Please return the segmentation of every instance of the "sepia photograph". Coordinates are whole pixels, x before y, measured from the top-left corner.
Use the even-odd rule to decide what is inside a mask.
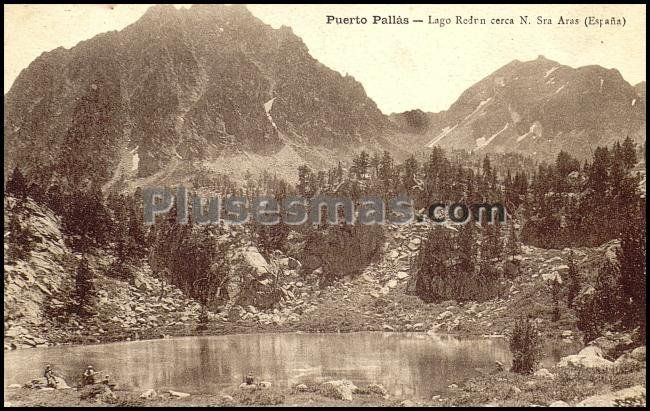
[[[4,407],[226,407],[230,406],[357,407],[646,407],[646,4],[4,4]]]

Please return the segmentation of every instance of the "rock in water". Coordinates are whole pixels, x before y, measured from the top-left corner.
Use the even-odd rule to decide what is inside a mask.
[[[324,396],[330,398],[339,399],[347,401],[352,401],[352,393],[358,389],[351,381],[345,380],[337,380],[335,381],[329,381],[321,384],[320,389],[320,393]]]

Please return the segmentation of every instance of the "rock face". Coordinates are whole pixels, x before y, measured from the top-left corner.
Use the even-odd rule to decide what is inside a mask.
[[[40,206],[29,199],[22,205],[22,211],[18,212],[23,225],[29,228],[35,245],[27,260],[9,261],[7,251],[8,244],[5,241],[4,266],[4,297],[5,319],[21,318],[21,324],[38,326],[44,322],[42,307],[45,301],[50,300],[54,306],[63,307],[63,302],[51,297],[63,289],[65,276],[52,274],[67,272],[65,261],[70,255],[70,251],[64,242],[60,229],[60,219],[48,208]],[[16,340],[17,344],[33,347],[41,345],[47,342],[40,338],[32,336],[26,328],[20,326],[12,327],[10,323],[5,329],[5,336]],[[11,211],[16,203],[16,199],[12,197],[5,197],[4,203],[5,211],[4,218],[7,223]]]
[[[645,99],[638,96],[638,91],[625,80],[617,70],[594,66],[572,68],[540,56],[537,60],[523,62],[516,60],[504,66],[466,90],[447,111],[430,115],[426,133],[428,147],[439,145],[443,148],[498,152],[514,150],[531,154],[535,153],[537,157],[553,158],[561,149],[581,158],[590,156],[589,146],[607,145],[622,136],[628,135],[640,142],[644,139],[645,125]]]
[[[638,385],[636,386],[624,389],[606,394],[591,396],[575,405],[579,407],[609,407],[618,406],[617,401],[629,401],[636,400],[638,406],[641,402],[645,406],[645,396],[646,392],[645,387]]]
[[[275,30],[254,17],[244,6],[198,5],[179,10],[167,5],[152,7],[136,22],[122,30],[100,34],[69,49],[59,48],[43,54],[21,73],[5,97],[5,174],[16,164],[60,170],[75,179],[87,176],[97,182],[107,183],[116,175],[132,178],[149,176],[182,163],[189,167],[192,161],[210,161],[244,148],[257,159],[279,153],[274,164],[293,168],[304,159],[281,138],[329,149],[340,149],[363,141],[370,142],[395,127],[367,96],[362,86],[350,76],[344,76],[322,65],[311,56],[305,44],[287,26]],[[223,162],[224,169],[235,167],[249,157],[240,155],[234,161]],[[266,165],[249,159],[243,166],[255,170]]]
[[[283,295],[281,291],[273,286],[279,273],[278,268],[274,265],[269,264],[256,247],[249,247],[241,251],[241,264],[236,265],[231,271],[232,273],[228,286],[228,293],[230,300],[230,305],[237,304],[265,308],[272,307]]]
[[[5,282],[5,349],[15,349],[44,347],[73,336],[83,336],[94,339],[88,341],[98,342],[97,337],[111,332],[128,333],[165,326],[186,325],[198,318],[199,303],[185,297],[179,289],[169,284],[164,285],[152,275],[150,268],[146,264],[139,269],[133,283],[117,280],[106,275],[111,262],[111,257],[100,252],[87,256],[95,278],[97,316],[83,321],[66,312],[74,282],[77,258],[65,244],[60,227],[62,222],[49,208],[35,203],[28,198],[25,202],[20,213],[22,221],[29,226],[35,245],[27,257],[14,261],[9,261],[7,252],[4,258]],[[5,197],[5,222],[7,220],[15,201],[14,197]]]
[[[329,381],[321,384],[320,389],[320,394],[326,397],[348,401],[352,401],[352,394],[358,389],[351,381],[345,380],[337,380],[335,381]]]

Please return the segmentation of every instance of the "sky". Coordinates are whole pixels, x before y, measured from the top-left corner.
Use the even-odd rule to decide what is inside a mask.
[[[353,76],[362,83],[367,93],[385,114],[418,108],[435,112],[447,109],[464,90],[502,66],[516,59],[523,61],[535,59],[540,55],[572,67],[596,64],[608,68],[617,68],[631,85],[645,80],[646,38],[645,5],[330,5],[248,5],[249,10],[258,18],[275,28],[285,25],[303,39],[313,57],[334,70]],[[8,91],[18,74],[42,53],[61,46],[69,48],[102,32],[121,29],[136,21],[150,5],[131,4],[127,5],[4,5],[4,93]],[[429,18],[450,18],[455,22],[457,16],[486,18],[488,23],[494,18],[513,18],[517,24],[521,15],[528,15],[532,25],[469,24],[440,26],[426,23]],[[372,16],[398,16],[425,20],[425,23],[372,25]],[[584,18],[625,18],[625,26],[584,26]],[[364,25],[326,24],[327,15],[338,17],[367,17],[370,23]],[[579,25],[557,25],[560,16],[578,19]],[[535,24],[537,16],[551,19],[553,24]]]

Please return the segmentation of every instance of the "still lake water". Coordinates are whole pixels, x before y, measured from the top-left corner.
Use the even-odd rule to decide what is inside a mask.
[[[46,363],[51,363],[66,379],[71,386],[75,384],[80,374],[89,363],[97,370],[106,370],[119,385],[140,390],[151,388],[158,390],[170,389],[191,393],[218,393],[238,386],[247,372],[252,371],[257,380],[267,380],[278,386],[288,386],[307,380],[349,379],[359,386],[375,383],[383,384],[391,395],[425,398],[444,393],[448,385],[494,368],[494,361],[500,361],[508,368],[511,358],[507,340],[470,338],[464,339],[443,335],[430,336],[422,333],[357,332],[340,334],[277,333],[191,337],[125,342],[86,346],[66,346],[5,352],[4,365],[4,386],[14,383],[24,383],[41,376]],[[561,356],[570,353],[550,345],[546,349],[543,366],[554,365]]]

